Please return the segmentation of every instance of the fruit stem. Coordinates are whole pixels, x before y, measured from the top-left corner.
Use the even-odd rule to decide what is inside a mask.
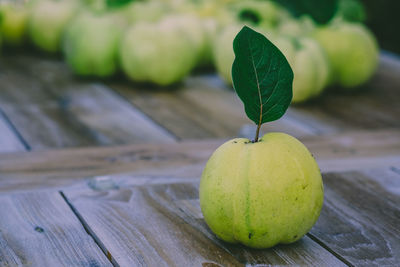
[[[254,142],[258,142],[260,129],[261,125],[261,123],[257,125],[257,129],[255,138]]]

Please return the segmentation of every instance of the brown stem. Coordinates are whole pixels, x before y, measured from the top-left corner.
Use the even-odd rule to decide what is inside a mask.
[[[260,129],[261,125],[261,124],[262,123],[258,124],[255,138],[254,142],[258,142]]]

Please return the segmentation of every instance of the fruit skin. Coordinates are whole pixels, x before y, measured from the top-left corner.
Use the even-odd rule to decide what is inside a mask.
[[[63,41],[63,53],[68,64],[76,74],[84,76],[91,76],[106,77],[114,74],[118,67],[118,50],[124,26],[123,21],[119,21],[117,16],[110,14],[93,14],[89,12],[84,12],[72,21],[67,27],[65,33],[65,37]]]
[[[360,86],[371,78],[377,68],[379,56],[379,49],[376,40],[370,31],[363,25],[355,23],[343,23],[338,23],[317,29],[313,36],[321,45],[325,50],[331,63],[333,75],[333,83],[337,84],[344,88],[352,88]]]
[[[183,34],[181,26],[178,24],[161,21],[158,23],[138,23],[129,28],[125,34],[120,47],[120,56],[121,66],[124,72],[130,79],[140,82],[148,82],[163,86],[171,85],[180,81],[194,68],[198,58],[196,53],[193,50],[193,42],[188,35]]]
[[[76,13],[79,4],[74,0],[62,0],[58,1],[48,0],[40,0],[35,2],[34,2],[29,18],[28,26],[30,38],[35,45],[46,52],[54,53],[61,50],[61,42],[63,31],[68,23]]]
[[[295,138],[283,133],[270,133],[263,136],[259,142],[253,143],[247,139],[239,138],[228,141],[217,149],[210,158],[203,172],[200,184],[200,203],[205,221],[218,238],[230,243],[240,243],[255,248],[268,248],[278,244],[288,244],[298,240],[309,231],[318,219],[323,203],[323,185],[320,172],[317,163],[304,145]]]
[[[314,39],[306,37],[297,37],[295,38],[287,36],[282,36],[274,40],[274,44],[282,51],[292,68],[294,73],[293,90],[293,95],[292,102],[297,103],[304,102],[321,94],[330,81],[331,73],[330,63],[326,54],[322,47]]]
[[[15,46],[20,46],[25,42],[26,38],[26,31],[28,16],[28,8],[21,4],[14,4],[9,2],[5,2],[0,4],[0,32],[2,35],[4,43],[8,45]]]

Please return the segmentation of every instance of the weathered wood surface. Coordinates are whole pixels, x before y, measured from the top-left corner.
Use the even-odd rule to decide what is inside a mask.
[[[189,77],[178,89],[165,91],[138,87],[129,83],[117,82],[112,82],[108,85],[121,94],[151,118],[182,139],[219,137],[244,136],[252,138],[255,129],[245,115],[243,111],[243,105],[232,90],[223,85],[217,77],[211,76]],[[348,130],[388,128],[400,127],[400,121],[398,117],[400,113],[400,94],[398,93],[400,85],[400,67],[399,60],[388,55],[382,54],[379,68],[375,77],[360,90],[350,93],[332,89],[310,103],[292,106],[284,117],[278,121],[263,126],[263,132],[272,131],[283,131],[296,136],[331,134]]]
[[[0,153],[9,152],[21,151],[25,151],[28,147],[24,141],[14,127],[10,122],[4,115],[0,109]]]
[[[91,237],[86,233],[84,228],[62,197],[59,192],[38,192],[34,193],[10,194],[0,195],[0,266],[112,266],[110,262],[105,255]]]
[[[73,76],[65,64],[56,60],[43,59],[27,55],[14,55],[2,59],[0,66],[0,107],[33,150],[52,148],[124,144],[129,143],[164,142],[174,142],[176,138],[162,127],[153,122],[124,99],[117,94],[100,83],[80,80]]]
[[[309,235],[304,237],[300,242],[286,246],[280,246],[267,250],[253,250],[241,246],[224,243],[217,239],[204,222],[198,200],[198,181],[165,181],[155,184],[149,180],[136,183],[135,179],[119,178],[112,179],[116,187],[93,190],[84,183],[63,190],[66,197],[96,238],[103,241],[104,250],[108,251],[121,266],[128,266],[130,261],[138,265],[146,265],[199,266],[203,263],[215,263],[223,265],[258,264],[311,266],[338,266],[342,265],[363,266],[395,266],[400,260],[400,228],[400,210],[397,204],[400,203],[400,171],[396,166],[375,170],[324,174],[325,202],[320,219]],[[380,176],[385,176],[385,182],[380,181]]]
[[[262,264],[312,266],[346,266],[340,260],[306,236],[298,243],[288,246],[280,246],[267,250],[255,250],[236,245],[231,245],[217,239],[213,233],[207,228],[201,213],[198,200],[198,181],[194,183],[173,183],[153,185],[129,186],[123,185],[117,190],[95,191],[83,185],[86,189],[82,188],[63,191],[67,199],[84,221],[86,225],[97,239],[101,240],[105,250],[109,252],[117,263],[122,266],[200,266],[213,263],[219,266],[237,266]]]
[[[50,187],[57,187],[71,184],[78,180],[98,175],[132,173],[149,177],[183,177],[196,179],[200,176],[206,162],[214,150],[225,141],[205,140],[193,142],[184,142],[176,144],[149,144],[114,147],[72,149],[48,151],[40,151],[25,153],[13,153],[0,155],[0,191],[21,190],[33,189],[45,186]],[[303,138],[300,140],[311,150],[318,162],[322,172],[335,171],[354,170],[366,168],[374,168],[394,165],[400,161],[400,130],[395,130],[347,133],[331,136],[319,136]]]
[[[324,207],[319,221],[310,233],[354,266],[397,266],[400,262],[400,187],[400,173],[398,167],[393,167],[380,170],[343,173],[344,174],[334,173],[324,175],[325,197]]]
[[[203,139],[242,136],[252,138],[255,128],[245,116],[242,105],[231,89],[224,86],[220,79],[214,75],[204,75],[189,77],[177,88],[161,91],[126,82],[120,76],[106,82],[107,86],[92,79],[77,79],[60,59],[50,59],[27,54],[11,54],[3,56],[0,66],[0,107],[26,143],[32,150],[53,148],[90,146],[153,142],[172,142],[177,139]],[[261,131],[283,131],[298,137],[331,134],[344,131],[365,129],[400,128],[398,117],[400,113],[399,106],[400,67],[399,60],[390,55],[382,54],[380,66],[376,75],[363,89],[351,94],[331,91],[312,102],[304,105],[293,106],[281,120],[265,125]]]

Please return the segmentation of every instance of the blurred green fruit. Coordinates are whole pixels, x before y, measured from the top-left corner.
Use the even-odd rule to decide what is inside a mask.
[[[118,16],[111,14],[96,14],[85,12],[77,17],[67,28],[65,33],[65,37],[63,45],[63,51],[67,62],[74,72],[79,75],[88,76],[95,76],[104,77],[112,75],[116,71],[118,64],[118,49],[123,30],[125,26]]]
[[[3,40],[5,44],[13,46],[17,46],[21,45],[25,42],[26,38],[26,29],[28,17],[28,7],[20,3],[4,2],[0,4],[0,31],[3,37]]]
[[[237,2],[232,5],[232,11],[236,14],[237,20],[246,23],[257,26],[263,24],[275,25],[278,21],[279,17],[279,8],[274,2],[270,1],[263,1],[252,0],[248,1],[243,1]]]
[[[305,15],[301,17],[296,19],[294,18],[288,18],[284,20],[283,20],[279,23],[277,31],[281,34],[283,35],[294,36],[304,36],[308,35],[314,31],[316,27],[315,23],[314,22],[311,17]]]
[[[159,21],[162,17],[166,15],[171,11],[169,6],[164,3],[152,0],[154,1],[141,2],[137,1],[133,2],[125,7],[124,6],[125,11],[123,12],[126,17],[130,23],[147,22],[154,22]]]
[[[232,85],[232,81],[231,70],[232,66],[235,56],[233,50],[233,41],[235,37],[241,28],[239,25],[231,25],[218,33],[214,41],[213,48],[213,54],[214,64],[217,71],[220,76],[227,84]]]
[[[217,237],[229,243],[240,243],[253,248],[268,248],[280,243],[287,244],[297,241],[309,231],[318,219],[323,203],[323,185],[320,171],[316,162],[306,147],[295,138],[283,133],[270,133],[265,135],[257,142],[253,143],[249,140],[244,138],[237,138],[229,141],[220,146],[210,157],[202,174],[199,191],[201,209],[207,224]]]
[[[313,34],[316,39],[326,51],[332,67],[333,77],[333,82],[345,88],[351,88],[359,86],[369,80],[374,73],[378,64],[379,54],[379,49],[376,40],[370,31],[364,25],[353,23],[338,23],[320,28]]]
[[[303,102],[311,98],[318,96],[328,84],[330,76],[330,68],[329,61],[322,47],[314,40],[310,38],[304,37],[295,38],[291,37],[279,37],[273,43],[280,49],[287,59],[293,70],[294,75],[293,88],[293,95],[292,102],[295,103]]]
[[[203,65],[209,63],[211,58],[211,50],[208,44],[209,40],[208,38],[208,34],[205,23],[201,19],[194,15],[185,15],[171,15],[167,16],[163,19],[163,23],[167,24],[176,25],[182,30],[182,34],[188,37],[192,42],[192,53],[195,53],[197,56],[196,65]],[[209,30],[214,30],[210,28]],[[212,25],[209,26],[212,27]]]
[[[366,13],[365,8],[363,4],[360,0],[339,0],[337,15],[336,13],[335,17],[337,18],[341,18],[346,21],[353,22],[364,22],[366,18]]]
[[[123,70],[130,79],[141,82],[150,82],[158,85],[165,86],[181,81],[194,67],[198,58],[193,46],[193,40],[188,36],[183,34],[181,26],[176,23],[162,21],[158,23],[138,23],[129,28],[125,35],[120,48],[120,58]]]
[[[45,51],[54,53],[60,51],[63,32],[66,26],[76,13],[78,9],[78,3],[73,0],[61,0],[57,1],[51,0],[41,0],[34,2],[29,19],[29,32],[31,40],[36,46]]]

